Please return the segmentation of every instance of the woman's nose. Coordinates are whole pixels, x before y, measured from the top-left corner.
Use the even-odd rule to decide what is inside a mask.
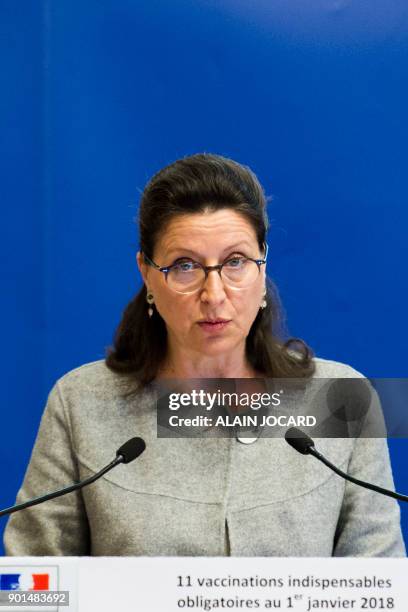
[[[218,270],[210,270],[207,274],[201,293],[201,299],[204,301],[213,303],[222,302],[226,297],[224,282],[223,281]]]

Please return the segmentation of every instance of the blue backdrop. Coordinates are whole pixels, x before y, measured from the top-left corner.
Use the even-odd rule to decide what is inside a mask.
[[[48,392],[58,376],[77,365],[103,357],[123,309],[140,284],[134,260],[138,242],[134,222],[140,193],[149,177],[163,165],[188,154],[205,151],[223,154],[251,166],[272,198],[269,273],[277,282],[287,313],[290,333],[304,338],[319,356],[347,362],[369,376],[407,376],[406,356],[407,162],[408,5],[405,0],[256,0],[155,0],[74,0],[17,2],[2,0],[0,12],[2,150],[2,237],[1,241],[3,345],[1,371],[3,392],[0,507],[12,504],[22,479]],[[406,440],[389,441],[397,489],[408,492],[408,479],[403,462],[408,453]],[[408,510],[403,507],[403,529],[408,536]]]

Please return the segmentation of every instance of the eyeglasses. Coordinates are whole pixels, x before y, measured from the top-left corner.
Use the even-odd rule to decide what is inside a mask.
[[[205,266],[198,262],[186,257],[182,258],[171,265],[163,267],[159,266],[144,253],[142,253],[145,262],[152,267],[161,272],[165,275],[165,279],[169,287],[177,293],[186,294],[194,293],[203,287],[209,273],[214,270],[218,272],[225,285],[232,289],[238,290],[247,288],[253,284],[259,276],[262,265],[266,264],[268,252],[268,246],[265,242],[265,255],[263,259],[256,259],[240,255],[232,257],[220,264],[212,266]]]

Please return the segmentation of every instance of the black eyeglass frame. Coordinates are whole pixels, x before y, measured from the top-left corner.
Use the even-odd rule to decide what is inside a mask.
[[[141,250],[141,253],[145,262],[152,267],[161,272],[164,273],[166,282],[167,282],[167,276],[171,269],[180,264],[176,263],[172,264],[169,266],[160,267]],[[211,266],[205,266],[195,260],[191,259],[194,263],[200,266],[205,272],[204,284],[206,280],[210,271],[214,270],[218,271],[221,278],[221,271],[224,265],[231,260],[226,260],[225,262]],[[268,244],[264,242],[265,252],[264,258],[259,259],[255,259],[250,257],[244,256],[246,260],[252,261],[257,264],[259,272],[260,270],[260,266],[266,264],[268,253]],[[175,290],[174,291],[178,293],[182,293]],[[240,288],[233,288],[238,290]]]

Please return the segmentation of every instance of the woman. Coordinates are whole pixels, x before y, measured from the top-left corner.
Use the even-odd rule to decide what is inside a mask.
[[[117,447],[134,435],[146,441],[146,450],[132,465],[120,466],[87,488],[12,515],[5,531],[5,546],[8,555],[86,555],[403,556],[405,552],[399,524],[399,510],[397,502],[343,481],[318,462],[295,453],[282,438],[271,439],[260,434],[252,444],[241,444],[239,438],[166,439],[157,437],[155,383],[168,379],[237,378],[293,378],[308,379],[362,376],[346,365],[314,358],[304,343],[280,340],[279,304],[271,283],[267,283],[265,271],[267,222],[265,197],[256,177],[249,169],[221,156],[202,154],[182,159],[161,170],[147,185],[140,206],[140,250],[136,260],[145,285],[128,306],[117,331],[114,347],[105,360],[87,364],[63,376],[51,391],[23,486],[18,495],[19,502],[92,475],[111,460]],[[391,488],[393,484],[386,442],[382,439],[320,439],[319,448],[338,466],[363,479]]]

